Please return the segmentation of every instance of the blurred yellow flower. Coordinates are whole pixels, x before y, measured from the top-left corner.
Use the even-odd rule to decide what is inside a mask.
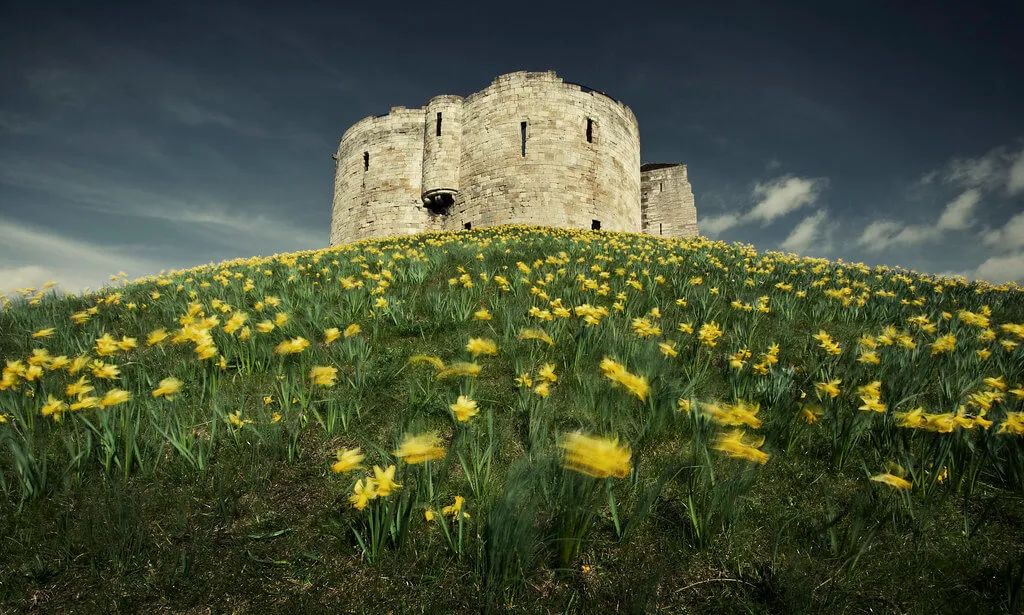
[[[121,389],[110,389],[99,402],[101,407],[105,408],[124,403],[130,400],[130,396],[129,392]]]
[[[901,477],[888,472],[869,477],[871,481],[883,483],[897,490],[910,490],[912,487],[912,483]]]
[[[612,381],[613,385],[621,386],[642,401],[646,400],[649,389],[649,385],[646,378],[631,373],[621,364],[608,357],[604,357],[600,364],[600,368],[604,377]]]
[[[537,376],[538,380],[553,383],[557,382],[558,378],[555,372],[555,365],[552,363],[544,363],[537,372]]]
[[[444,458],[447,452],[441,445],[441,439],[435,431],[416,435],[406,435],[398,449],[393,452],[395,456],[410,464],[417,464]]]
[[[841,391],[838,385],[843,381],[839,379],[834,379],[830,381],[814,383],[819,396],[826,395],[830,398],[836,398],[841,392]]]
[[[460,422],[467,422],[472,417],[477,415],[479,411],[476,401],[469,398],[464,395],[459,395],[457,401],[449,406],[452,413],[455,419]]]
[[[336,461],[331,465],[332,472],[338,474],[347,472],[361,467],[361,463],[366,458],[359,447],[351,449],[338,449],[336,452]]]
[[[454,362],[437,372],[435,376],[438,379],[444,379],[452,377],[477,377],[481,371],[481,366],[475,363],[463,362]]]
[[[769,460],[769,454],[759,449],[763,444],[765,438],[761,437],[747,440],[743,430],[735,429],[718,436],[712,447],[730,457],[742,459],[756,463],[763,464]]]
[[[167,330],[163,328],[159,328],[149,333],[147,337],[147,346],[153,346],[158,344],[166,340],[169,336]]]
[[[309,376],[314,385],[326,387],[332,387],[336,384],[337,372],[337,368],[330,366],[314,366],[311,370]]]
[[[286,340],[280,343],[275,347],[274,352],[280,355],[284,355],[301,353],[303,351],[310,345],[309,341],[302,337],[297,337],[290,340]]]
[[[63,413],[69,409],[67,403],[60,399],[55,397],[52,394],[48,396],[47,401],[40,410],[43,417],[51,417],[55,421],[60,421]]]
[[[475,358],[481,355],[493,356],[497,354],[498,350],[496,343],[491,340],[483,338],[470,338],[466,346],[466,350]]]
[[[524,340],[533,340],[545,342],[549,345],[554,345],[554,340],[544,331],[540,329],[532,329],[528,328],[520,331],[517,339]]]
[[[330,345],[341,337],[341,333],[338,327],[333,327],[325,329],[324,334],[324,345]]]
[[[152,391],[151,395],[155,398],[159,397],[163,397],[168,400],[172,400],[177,395],[181,389],[183,384],[179,379],[172,377],[161,380],[158,387]]]
[[[617,438],[610,438],[586,435],[581,432],[574,432],[566,435],[560,445],[563,450],[563,466],[567,469],[596,478],[607,478],[612,477],[625,478],[631,472],[631,452],[628,446],[620,445]]]

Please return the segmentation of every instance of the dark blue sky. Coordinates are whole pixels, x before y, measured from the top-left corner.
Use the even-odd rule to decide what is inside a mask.
[[[1024,277],[1024,3],[1014,2],[950,6],[885,3],[723,3],[665,7],[632,3],[456,5],[357,2],[237,4],[7,2],[0,9],[0,290],[55,279],[72,288],[96,284],[118,269],[136,275],[234,257],[322,246],[327,243],[334,151],[338,137],[354,121],[396,105],[419,106],[436,94],[476,92],[504,71],[553,69],[565,78],[606,92],[631,106],[640,121],[643,161],[682,161],[689,165],[702,230],[713,236],[812,255],[1001,279]]]

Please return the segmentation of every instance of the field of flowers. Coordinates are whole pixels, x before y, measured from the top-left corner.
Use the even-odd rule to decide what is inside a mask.
[[[72,297],[32,288],[4,301],[0,317],[0,610],[101,612],[148,610],[418,612],[485,610],[525,612],[655,611],[688,612],[1019,612],[1024,605],[1024,288],[920,275],[909,271],[764,253],[739,244],[557,229],[502,227],[469,232],[420,235],[213,265],[129,282],[119,278],[100,292]]]

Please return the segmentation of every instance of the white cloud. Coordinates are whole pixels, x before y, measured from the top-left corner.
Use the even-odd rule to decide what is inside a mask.
[[[987,191],[1004,190],[1011,197],[1024,191],[1024,147],[1016,151],[1010,146],[999,146],[976,158],[956,158],[947,163],[943,168],[929,172],[921,178],[920,183],[927,184],[937,178],[944,184],[956,186],[964,189],[977,188]]]
[[[53,281],[60,284],[59,275],[49,269],[36,265],[0,268],[0,294],[10,293],[16,289],[30,287],[39,289],[46,281]]]
[[[715,236],[739,224],[741,218],[735,214],[727,214],[706,218],[699,219],[699,227],[701,232],[707,235]]]
[[[1010,166],[1007,173],[1006,190],[1010,196],[1014,196],[1020,193],[1024,192],[1024,149],[1023,147]]]
[[[965,191],[948,204],[939,219],[936,227],[941,230],[962,230],[971,227],[975,221],[970,217],[975,207],[981,200],[982,195],[980,189],[972,188]]]
[[[743,217],[747,220],[758,221],[767,224],[791,212],[815,202],[826,184],[825,180],[821,179],[803,178],[792,176],[783,176],[765,183],[760,183],[755,186],[753,192],[754,196],[760,198],[759,202]]]
[[[942,232],[937,226],[925,225],[907,225],[897,222],[884,220],[870,223],[863,231],[857,243],[865,247],[871,252],[881,251],[891,246],[903,246],[914,245],[940,237]]]
[[[995,247],[1006,251],[1020,248],[1024,248],[1024,211],[1011,217],[1003,227],[986,232],[983,236],[983,242],[987,245]]]
[[[948,203],[937,221],[933,224],[908,224],[887,220],[873,222],[864,228],[857,243],[874,252],[880,251],[893,246],[904,246],[913,245],[940,239],[945,231],[956,230],[965,230],[975,225],[973,214],[983,195],[979,188],[969,188]]]
[[[52,280],[68,291],[77,292],[86,287],[97,288],[107,282],[109,275],[123,270],[133,277],[157,273],[167,265],[131,254],[120,246],[101,245],[83,241],[0,218],[0,236],[6,239],[0,248],[0,261],[13,261],[22,263],[0,268],[0,291],[7,291],[24,286],[37,286],[46,281]]]
[[[821,227],[827,218],[827,214],[825,210],[818,210],[818,211],[802,220],[790,233],[780,246],[783,250],[802,253],[807,251],[815,240],[821,235]]]
[[[733,227],[752,222],[760,222],[765,225],[792,212],[815,202],[827,185],[827,178],[804,178],[785,175],[755,185],[752,191],[752,196],[756,203],[749,211],[741,214],[729,213],[699,219],[700,232],[714,237]]]
[[[974,277],[995,282],[1014,281],[1024,281],[1024,252],[1017,253],[1001,256],[993,256],[984,261],[974,272]]]
[[[858,240],[858,244],[865,246],[872,250],[880,249],[888,245],[893,237],[903,228],[902,224],[892,221],[882,220],[870,223],[863,231],[860,238]]]

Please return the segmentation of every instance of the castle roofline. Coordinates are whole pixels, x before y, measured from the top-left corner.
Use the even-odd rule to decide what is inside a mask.
[[[671,163],[646,163],[642,164],[640,168],[641,172],[680,166],[684,167],[687,166],[683,163],[669,162]]]

